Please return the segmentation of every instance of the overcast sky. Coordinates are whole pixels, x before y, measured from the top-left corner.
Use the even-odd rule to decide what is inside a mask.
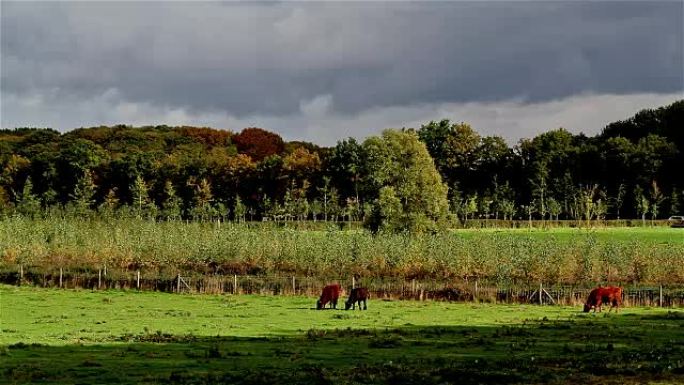
[[[469,122],[480,134],[501,135],[511,142],[562,126],[574,132],[596,133],[608,122],[629,117],[640,109],[660,106],[684,98],[684,6],[682,1],[418,2],[327,3],[111,2],[1,2],[1,126],[7,128],[22,126],[52,127],[62,131],[83,126],[120,124],[187,124],[239,130],[253,125],[273,130],[290,140],[306,140],[327,145],[347,136],[362,138],[390,127],[417,127],[430,120],[449,119]]]

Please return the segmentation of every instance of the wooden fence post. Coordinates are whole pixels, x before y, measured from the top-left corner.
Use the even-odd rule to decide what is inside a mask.
[[[102,271],[100,268],[98,271],[98,289],[102,288],[101,287]]]
[[[233,294],[237,294],[237,276],[238,275],[234,274]]]
[[[296,295],[296,287],[295,276],[292,276],[292,284],[293,294]]]
[[[659,291],[659,306],[662,307],[663,307],[663,288],[662,284],[660,284]]]
[[[64,268],[60,267],[59,285],[60,288],[62,288],[63,278],[63,269]]]
[[[140,290],[140,271],[138,270],[137,269],[136,285],[137,289]]]
[[[180,293],[180,288],[181,278],[180,273],[178,273],[177,278],[177,292]]]
[[[540,281],[538,296],[539,300],[539,304],[541,305],[543,304],[542,297],[543,287],[541,282]]]
[[[23,280],[23,265],[20,264],[20,277],[19,284],[20,286]]]

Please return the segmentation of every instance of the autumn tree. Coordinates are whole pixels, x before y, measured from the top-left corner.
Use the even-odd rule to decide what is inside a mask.
[[[232,140],[240,153],[250,156],[254,161],[258,162],[269,156],[281,154],[284,150],[284,142],[279,135],[260,128],[244,128],[239,134],[233,136]]]

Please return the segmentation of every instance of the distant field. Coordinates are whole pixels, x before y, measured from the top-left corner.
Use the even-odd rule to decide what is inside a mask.
[[[0,286],[1,313],[0,354],[0,383],[124,383],[172,383],[176,384],[223,383],[254,384],[264,383],[341,384],[362,383],[431,384],[444,383],[475,384],[479,383],[626,384],[648,383],[665,384],[684,383],[684,314],[681,309],[626,308],[618,314],[583,314],[577,307],[479,305],[426,302],[371,300],[368,311],[312,310],[315,298],[278,296],[203,296],[156,293],[65,291]]]
[[[662,227],[606,227],[586,229],[587,228],[577,228],[563,227],[547,229],[534,228],[530,229],[466,229],[452,230],[457,234],[466,237],[476,237],[480,235],[489,234],[502,235],[523,238],[548,239],[552,239],[560,241],[573,242],[584,239],[589,236],[594,238],[599,241],[620,242],[640,242],[679,245],[684,245],[684,228],[674,228]]]

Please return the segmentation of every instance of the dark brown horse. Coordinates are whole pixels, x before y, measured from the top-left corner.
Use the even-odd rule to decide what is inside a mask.
[[[367,299],[369,298],[369,294],[368,289],[364,288],[354,288],[351,292],[349,297],[345,304],[345,310],[347,310],[351,307],[354,311],[357,302],[360,310],[367,310]],[[363,301],[363,308],[360,306]]]

